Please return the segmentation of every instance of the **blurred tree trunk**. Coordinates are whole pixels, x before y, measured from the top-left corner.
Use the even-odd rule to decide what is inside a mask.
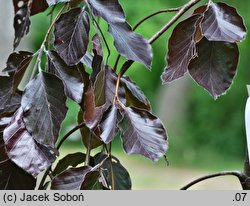
[[[189,77],[186,76],[181,79],[173,82],[169,84],[161,86],[161,88],[157,97],[158,101],[158,105],[156,105],[156,113],[157,115],[167,127],[169,133],[173,134],[175,136],[179,136],[179,134],[182,134],[182,124],[185,120],[186,116],[186,112],[187,102],[186,100],[189,93],[191,83]]]
[[[12,47],[14,37],[13,22],[13,13],[14,11],[12,7],[12,1],[8,0],[2,0],[0,3],[0,33],[1,31],[0,38],[0,71],[5,68],[5,64],[8,57],[12,50],[13,50]]]

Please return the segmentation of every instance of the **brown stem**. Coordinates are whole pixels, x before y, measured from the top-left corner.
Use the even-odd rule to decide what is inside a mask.
[[[180,10],[180,8],[172,8],[168,9],[165,9],[159,10],[147,16],[142,19],[133,27],[133,31],[134,31],[143,23],[147,20],[159,14],[164,13],[172,12],[176,12]],[[117,57],[114,67],[114,71],[116,72],[117,71],[117,67],[121,56],[120,53]]]
[[[149,43],[152,44],[160,37],[162,36],[162,34],[166,32],[178,19],[192,7],[201,1],[202,0],[190,0],[190,1],[181,7],[180,8],[179,10],[168,23],[163,26],[157,33],[150,38]],[[122,69],[123,70],[122,74],[124,74],[130,67],[134,62],[135,61],[129,60],[123,64]]]
[[[194,185],[207,179],[213,178],[215,177],[231,175],[232,176],[236,176],[239,180],[241,183],[242,185],[242,183],[246,178],[246,177],[242,172],[238,171],[223,171],[225,172],[221,172],[208,175],[204,176],[193,181],[188,184],[180,189],[181,190],[186,190],[190,187]],[[243,185],[242,186],[243,188]]]
[[[87,149],[86,153],[85,166],[88,166],[89,164],[91,151],[92,139],[92,133],[89,134]]]

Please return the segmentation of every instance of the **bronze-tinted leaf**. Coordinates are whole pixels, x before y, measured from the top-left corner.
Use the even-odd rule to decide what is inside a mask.
[[[5,140],[6,151],[10,159],[17,165],[25,171],[35,177],[40,173],[48,168],[55,160],[55,156],[51,154],[48,148],[38,144],[32,137],[26,128],[23,119],[23,112],[21,107],[15,114],[12,119],[9,125],[5,129],[3,134],[4,142]]]
[[[89,174],[94,173],[96,173],[96,171],[91,171],[91,169],[93,168],[84,166],[85,167],[75,168],[71,168],[61,173],[52,180],[51,187],[52,190],[80,190],[82,186],[83,182],[86,186],[87,184],[87,182],[92,180],[91,177],[93,177]],[[89,183],[88,185],[88,189],[90,187]],[[92,183],[95,184],[95,181]]]
[[[167,83],[177,79],[183,76],[188,70],[188,65],[191,59],[195,57],[196,53],[195,44],[196,44],[195,40],[195,36],[197,24],[199,20],[201,17],[201,15],[195,15],[179,23],[175,28],[169,40],[168,47],[168,54],[167,59],[168,65],[165,69],[164,73],[162,75],[162,82]]]
[[[66,97],[64,94],[64,89],[62,81],[57,77],[55,75],[44,72],[40,72],[37,77],[30,82],[26,87],[23,95],[21,104],[24,112],[24,121],[27,129],[34,139],[39,143],[46,146],[53,148],[55,147],[55,143],[58,137],[61,124],[64,119],[66,115],[67,110],[66,103]]]
[[[109,25],[109,31],[114,39],[114,44],[117,50],[120,54],[125,56],[129,60],[137,61],[143,64],[147,67],[150,67],[152,62],[152,48],[148,41],[142,36],[132,31],[131,27],[128,24],[125,19],[125,15],[120,4],[118,0],[88,0],[88,2],[94,14],[94,15],[102,17]]]
[[[14,94],[24,75],[26,70],[30,63],[32,59],[33,55],[32,53],[25,51],[21,51],[17,53],[15,52],[10,55],[7,61],[7,67],[2,71],[5,72],[6,72],[10,74],[14,74],[13,80],[12,93]]]
[[[130,176],[128,172],[123,166],[120,162],[116,157],[112,156],[112,166],[114,177],[114,189],[117,190],[131,190],[132,185]],[[109,159],[107,159],[103,164],[101,167],[101,171],[103,171],[104,176],[107,181],[109,189],[110,188],[112,188],[112,181],[111,164]],[[99,163],[107,156],[101,153],[99,153],[94,157],[97,165]]]
[[[49,61],[49,71],[59,77],[62,81],[64,85],[65,94],[70,98],[76,102],[81,104],[83,95],[84,90],[84,86],[82,78],[78,70],[77,66],[67,66],[65,63],[55,51],[48,51],[47,54]]]
[[[30,9],[25,3],[16,13],[14,19],[14,28],[15,32],[14,47],[15,50],[17,46],[18,46],[21,40],[29,31],[30,23],[31,25],[30,18]]]
[[[92,39],[92,49],[96,51],[96,52],[99,56],[103,56],[102,46],[101,44],[101,40],[98,34],[95,34]]]
[[[239,54],[238,48],[235,43],[221,42],[211,42],[204,38],[197,44],[197,50],[198,54],[196,58],[191,61],[189,65],[189,72],[196,82],[208,91],[215,99],[219,96],[223,94],[230,86],[236,72],[238,62]]]
[[[93,58],[92,54],[90,52],[86,51],[86,52],[82,59],[81,60],[81,61],[86,67],[91,68],[92,68],[92,64]]]
[[[206,38],[210,41],[218,41],[235,42],[242,41],[244,38],[246,34],[246,29],[244,25],[242,17],[238,14],[235,8],[231,7],[224,3],[212,3],[209,7],[207,11],[205,12],[203,20],[201,24],[202,33],[203,33]]]
[[[89,147],[92,149],[96,148],[104,144],[103,143],[94,133],[95,132],[92,132],[86,125],[84,126],[80,129],[82,140],[82,141],[86,148]],[[80,110],[78,114],[78,123],[80,124],[84,121],[83,118],[84,116],[82,110]]]
[[[119,126],[122,135],[123,145],[124,148],[127,154],[140,154],[154,161],[158,160],[166,153],[167,149],[167,135],[164,127],[161,121],[156,117],[147,111],[131,107],[132,108],[123,108],[123,112],[124,117]]]
[[[132,81],[129,77],[122,77],[121,79],[121,83],[122,83],[125,89],[126,93],[126,98],[127,106],[133,106],[138,108],[145,109],[150,111],[151,110],[151,106],[149,101],[143,92],[136,83]]]
[[[102,118],[99,123],[98,128],[98,133],[103,142],[106,144],[110,143],[118,132],[118,126],[117,128],[118,120],[118,110],[115,105],[112,104],[103,114]]]
[[[86,156],[84,153],[78,152],[77,153],[69,154],[64,157],[60,160],[59,161],[56,166],[54,170],[53,171],[53,176],[55,176],[66,170],[69,166],[75,167],[80,164],[84,163]],[[91,159],[93,162],[92,158]]]
[[[12,162],[9,160],[5,161],[0,163],[0,190],[34,190],[36,185],[36,179],[31,175],[27,173],[17,166]]]
[[[31,16],[39,13],[44,11],[48,8],[48,4],[47,4],[46,0],[36,0],[35,3],[32,3],[31,10]],[[25,4],[27,4],[29,0],[13,0],[14,7],[15,11],[15,13]]]
[[[81,190],[101,190],[103,189],[102,185],[99,180],[100,178],[100,172],[98,171],[93,171],[88,173],[87,173],[81,186]]]
[[[88,15],[85,11],[80,8],[72,9],[66,13],[62,14],[55,24],[55,30],[54,32],[55,36],[55,40],[54,45],[60,56],[65,62],[68,65],[75,65],[80,62],[80,61],[85,54],[87,50],[89,39],[89,32],[90,28]]]
[[[9,76],[11,77],[4,76],[0,76],[0,113],[0,117],[12,115],[20,106],[21,102],[21,93],[19,92],[13,95],[12,93],[13,89],[13,75]]]

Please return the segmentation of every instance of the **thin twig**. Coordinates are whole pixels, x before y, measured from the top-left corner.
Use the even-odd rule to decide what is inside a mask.
[[[166,24],[154,35],[150,38],[149,43],[152,44],[160,37],[162,36],[162,34],[166,32],[178,19],[192,7],[201,1],[202,0],[190,0],[190,1],[181,7],[180,8],[179,10],[170,21]],[[134,62],[135,61],[129,60],[128,61],[124,63],[121,70],[123,70],[122,73],[122,75],[127,71]]]
[[[72,129],[64,136],[62,138],[57,146],[57,149],[58,151],[64,142],[65,141],[66,141],[68,137],[81,128],[85,126],[85,123],[84,122],[76,126]]]
[[[30,78],[31,81],[34,77],[37,66],[38,68],[40,67],[41,59],[45,46],[45,45],[48,40],[50,34],[54,25],[61,14],[67,5],[66,3],[60,10],[53,21],[50,25],[48,31],[47,31],[43,41],[39,50],[38,56]]]
[[[245,177],[245,176],[242,172],[238,171],[223,171],[225,172],[221,172],[208,175],[204,176],[193,181],[188,184],[180,189],[181,190],[186,190],[190,187],[194,185],[207,179],[208,179],[221,176],[226,176],[231,175],[229,176],[234,176],[238,177],[239,181],[241,182]]]

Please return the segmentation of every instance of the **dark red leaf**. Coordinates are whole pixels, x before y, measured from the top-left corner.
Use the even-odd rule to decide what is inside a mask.
[[[21,107],[15,114],[12,119],[9,125],[5,129],[3,135],[6,147],[6,150],[9,157],[13,162],[25,171],[35,177],[40,173],[45,170],[54,162],[55,158],[47,148],[39,144],[35,141],[27,130],[24,123],[23,118],[23,112]]]
[[[30,23],[31,25],[30,18],[30,9],[25,3],[16,13],[14,19],[15,38],[14,41],[14,50],[18,46],[21,40],[29,31]]]
[[[117,133],[118,131],[118,126],[117,128],[118,120],[118,110],[115,105],[112,104],[103,114],[102,118],[99,123],[98,125],[98,129],[97,133],[105,144],[107,144],[111,142]]]
[[[140,154],[154,161],[158,160],[166,153],[167,149],[167,135],[164,127],[161,121],[156,117],[147,111],[138,109],[132,107],[130,108],[123,108],[122,114],[123,112],[124,117],[119,126],[122,134],[123,146],[127,154]]]
[[[21,95],[19,92],[14,95],[12,94],[13,88],[13,75],[9,77],[5,76],[0,76],[0,113],[0,117],[12,115],[20,106],[21,102]]]
[[[48,51],[47,54],[49,61],[49,71],[59,77],[62,81],[64,85],[65,94],[70,98],[76,102],[81,104],[83,95],[84,90],[84,86],[83,81],[79,72],[77,66],[67,66],[65,63],[55,51]]]
[[[197,44],[197,50],[198,54],[196,58],[191,61],[189,65],[189,72],[196,82],[208,91],[215,99],[222,94],[229,88],[232,83],[233,78],[236,72],[238,62],[239,54],[238,48],[235,43],[219,42],[211,42],[204,38]]]
[[[142,36],[133,32],[131,28],[125,19],[125,15],[120,4],[119,4],[118,0],[87,0],[94,14],[103,18],[109,25],[109,31],[114,39],[114,44],[118,52],[126,57],[127,59],[140,62],[141,63],[150,68],[152,61],[152,48],[148,41]]]
[[[101,190],[103,189],[102,185],[99,180],[100,178],[100,172],[98,171],[95,171],[87,173],[81,186],[81,190]]]
[[[235,42],[242,41],[244,38],[246,34],[246,29],[244,25],[242,17],[238,14],[235,8],[231,7],[224,3],[212,3],[209,7],[207,11],[205,12],[203,20],[201,24],[202,33],[203,33],[206,38],[210,41],[218,41]]]
[[[35,3],[32,3],[31,12],[31,16],[39,13],[44,11],[48,8],[48,4],[47,4],[46,0],[36,0]],[[29,0],[13,0],[14,8],[15,10],[15,14],[24,4],[27,4]]]
[[[82,140],[82,141],[86,148],[89,147],[92,149],[96,148],[102,145],[103,145],[103,143],[100,139],[100,138],[95,135],[94,132],[92,132],[86,125],[80,129]],[[85,121],[84,120],[83,118],[84,116],[82,110],[80,110],[78,114],[78,123],[80,124]],[[99,116],[98,118],[100,118]]]
[[[5,161],[0,163],[0,190],[34,190],[36,185],[36,179],[31,175],[27,173],[20,168],[15,165],[14,163],[9,160]]]
[[[88,189],[91,185],[87,184],[88,182],[93,180],[93,176],[89,174],[95,173],[98,171],[91,171],[91,169],[93,168],[84,166],[85,167],[75,168],[71,168],[61,173],[52,180],[51,187],[52,190],[80,190],[84,185],[88,185]],[[94,185],[97,182],[93,182]]]
[[[80,62],[80,61],[85,54],[87,50],[89,39],[89,32],[90,28],[88,15],[85,11],[80,8],[72,9],[66,13],[62,14],[55,24],[55,30],[54,32],[55,36],[55,40],[54,45],[60,56],[66,63],[68,65],[75,65]]]
[[[34,139],[39,143],[46,146],[53,148],[55,147],[55,143],[58,137],[61,124],[64,119],[66,115],[67,110],[66,103],[66,97],[64,94],[64,89],[62,81],[57,77],[55,75],[44,72],[40,72],[37,77],[30,82],[26,87],[24,93],[21,104],[24,112],[24,121],[27,129]]]
[[[130,176],[128,172],[123,166],[120,162],[116,157],[112,156],[112,166],[114,177],[114,189],[117,190],[131,190],[132,185]],[[101,167],[101,171],[103,171],[104,176],[107,181],[109,189],[110,188],[112,188],[112,180],[110,160],[107,159],[103,164]],[[99,153],[94,157],[97,165],[99,163],[107,156],[101,153]]]
[[[188,65],[191,59],[195,57],[196,53],[195,43],[195,36],[197,24],[201,17],[201,15],[195,15],[179,23],[175,28],[169,40],[168,47],[168,54],[167,59],[168,65],[165,69],[164,73],[162,75],[162,82],[167,83],[177,79],[183,76],[188,70]]]
[[[127,106],[133,106],[138,108],[145,109],[150,111],[151,110],[151,106],[149,101],[143,92],[136,83],[132,81],[129,77],[122,77],[121,79],[121,83],[122,83],[125,89],[126,93],[126,98]]]
[[[103,68],[103,57],[97,54],[95,49],[94,51],[94,56],[92,60],[92,65],[91,69],[92,67],[91,79],[93,84],[95,83],[97,75],[98,75]]]

